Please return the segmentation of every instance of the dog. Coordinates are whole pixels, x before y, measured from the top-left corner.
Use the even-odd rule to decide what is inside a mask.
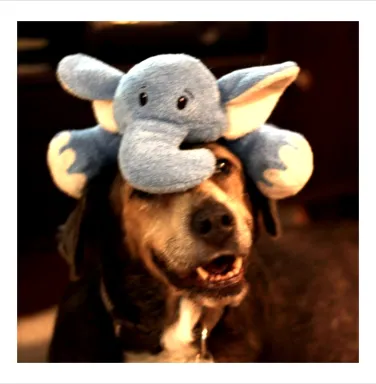
[[[60,232],[60,252],[71,267],[71,280],[60,304],[49,350],[49,362],[358,362],[357,274],[346,273],[347,259],[338,257],[328,259],[326,253],[307,251],[311,244],[303,248],[303,253],[284,248],[275,238],[282,238],[276,203],[265,198],[250,180],[245,178],[241,161],[219,142],[204,145],[215,154],[217,161],[215,174],[200,185],[183,193],[156,195],[135,189],[121,177],[115,166],[105,170],[89,186]]]

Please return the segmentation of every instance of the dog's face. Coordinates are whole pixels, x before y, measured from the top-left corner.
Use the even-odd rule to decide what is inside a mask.
[[[255,237],[259,227],[259,218],[263,219],[264,228],[272,235],[278,234],[278,222],[274,208],[248,178],[247,185],[240,160],[224,147],[218,144],[209,144],[202,146],[211,150],[217,158],[217,169],[213,176],[194,189],[181,193],[159,195],[146,193],[136,190],[121,177],[118,170],[113,167],[103,172],[97,180],[91,184],[66,222],[60,235],[60,251],[70,265],[73,278],[80,278],[97,267],[99,262],[108,268],[108,279],[115,284],[120,302],[123,289],[129,289],[127,282],[128,261],[132,263],[131,258],[137,259],[136,266],[140,261],[151,274],[177,293],[188,296],[200,304],[210,307],[239,304],[247,292],[248,288],[245,275]]]
[[[141,258],[152,274],[171,286],[207,306],[226,305],[235,305],[241,301],[247,290],[244,273],[253,239],[254,220],[251,205],[245,187],[242,165],[238,158],[219,144],[210,144],[205,146],[214,152],[217,160],[216,172],[211,178],[195,188],[183,193],[159,195],[145,193],[135,189],[119,177],[113,186],[113,198],[117,207],[121,201],[120,217],[126,236],[125,240],[131,254]]]

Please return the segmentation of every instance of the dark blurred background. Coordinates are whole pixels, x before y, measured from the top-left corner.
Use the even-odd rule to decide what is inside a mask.
[[[54,134],[61,130],[85,128],[95,124],[90,103],[78,100],[66,93],[56,81],[55,70],[58,61],[68,54],[81,52],[94,56],[123,70],[150,56],[163,53],[186,53],[200,58],[218,77],[231,71],[249,66],[272,64],[288,60],[296,61],[301,66],[301,73],[295,84],[290,86],[269,120],[283,128],[299,131],[306,136],[312,146],[315,157],[315,170],[311,180],[301,193],[280,203],[283,221],[286,227],[304,225],[313,221],[333,219],[339,222],[350,219],[357,224],[358,216],[358,22],[127,22],[118,22],[18,22],[18,248],[18,316],[29,315],[52,306],[58,302],[68,277],[66,265],[57,255],[55,239],[56,228],[64,222],[75,202],[56,189],[50,178],[46,164],[46,152],[48,144]]]

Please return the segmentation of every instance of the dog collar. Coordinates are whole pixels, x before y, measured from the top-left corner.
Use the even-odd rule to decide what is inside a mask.
[[[210,308],[204,307],[200,318],[197,323],[198,327],[198,332],[196,340],[199,344],[199,351],[194,360],[197,363],[210,363],[214,362],[213,357],[207,347],[207,340],[211,331],[212,331],[219,321],[223,314],[225,308]],[[122,327],[140,332],[144,334],[148,334],[148,330],[144,329],[142,325],[133,323],[133,322],[123,319],[118,318],[115,313],[115,306],[109,296],[103,280],[101,280],[100,287],[100,296],[105,308],[112,318],[116,337],[120,337],[120,334]]]
[[[115,311],[115,306],[112,302],[109,296],[103,280],[101,280],[100,287],[100,295],[103,303],[107,312],[111,315],[114,326],[114,329],[116,337],[120,337],[121,328],[124,327],[131,330],[137,330],[137,331],[145,334],[150,333],[142,325],[134,323],[128,320],[122,319],[116,316]]]

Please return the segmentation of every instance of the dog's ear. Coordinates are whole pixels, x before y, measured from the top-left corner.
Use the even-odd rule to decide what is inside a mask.
[[[58,234],[59,252],[69,265],[71,273],[71,279],[74,280],[80,279],[83,275],[100,267],[100,262],[101,242],[110,224],[111,209],[109,198],[110,190],[117,171],[114,167],[108,167],[89,184],[70,215],[64,225],[61,226]]]
[[[278,238],[282,233],[281,225],[278,210],[277,201],[268,198],[263,195],[253,182],[248,179],[247,182],[247,189],[250,200],[252,205],[254,218],[257,220],[256,231],[256,236],[262,227],[270,236],[274,238]]]
[[[83,255],[82,251],[83,249],[83,238],[84,224],[87,205],[87,197],[85,195],[79,199],[73,211],[69,216],[65,223],[59,228],[58,235],[58,250],[69,266],[70,270],[70,279],[75,280],[81,276],[81,270]]]
[[[261,199],[261,205],[259,208],[259,221],[260,219],[264,228],[267,233],[274,238],[280,237],[282,233],[280,220],[278,212],[277,201],[265,198]]]

